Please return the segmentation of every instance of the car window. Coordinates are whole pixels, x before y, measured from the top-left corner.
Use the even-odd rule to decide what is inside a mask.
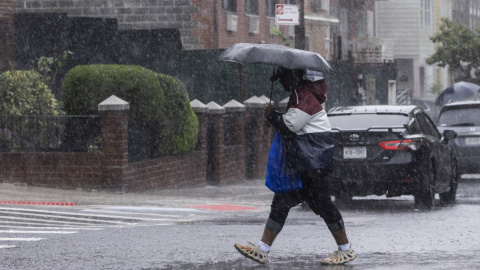
[[[416,118],[414,117],[412,117],[408,125],[408,130],[409,134],[421,134],[422,132],[421,128]]]
[[[438,138],[440,138],[440,135],[436,127],[433,123],[426,115],[419,111],[416,115],[415,115],[421,128],[423,132],[423,134],[432,136]]]
[[[438,120],[438,125],[442,127],[449,126],[480,126],[480,107],[461,107],[459,108],[446,110],[441,113]]]
[[[334,114],[329,116],[330,123],[333,128],[337,128],[342,130],[353,129],[366,129],[372,127],[402,127],[407,124],[409,119],[407,115],[393,114],[362,114],[340,115],[336,115]]]

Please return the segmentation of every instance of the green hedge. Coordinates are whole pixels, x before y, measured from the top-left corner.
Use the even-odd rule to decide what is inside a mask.
[[[193,149],[197,140],[198,130],[198,121],[190,105],[188,95],[182,82],[173,77],[157,73],[139,66],[113,65],[87,65],[85,66],[78,66],[70,70],[64,78],[61,91],[61,95],[66,113],[72,115],[82,115],[97,114],[98,104],[110,96],[115,95],[130,103],[130,120],[129,125],[135,132],[128,142],[136,144],[131,150],[136,151],[138,156],[146,155],[151,158],[171,154],[184,153]]]

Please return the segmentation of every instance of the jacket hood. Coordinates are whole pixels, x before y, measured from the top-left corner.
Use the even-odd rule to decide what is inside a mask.
[[[296,108],[301,110],[311,115],[313,115],[323,110],[322,103],[326,102],[326,85],[325,80],[319,80],[314,82],[307,80],[300,83],[296,90],[292,91],[289,100],[287,107],[287,111],[290,108]]]
[[[300,92],[305,91],[307,91],[311,93],[317,99],[320,104],[324,103],[326,100],[326,83],[324,79],[320,80],[318,80],[313,82],[309,80],[304,80],[300,85],[299,89],[298,89]]]

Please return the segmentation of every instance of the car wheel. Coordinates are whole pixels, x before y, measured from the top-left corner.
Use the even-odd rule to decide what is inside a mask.
[[[434,167],[432,163],[429,163],[427,170],[421,174],[422,176],[420,182],[419,188],[415,197],[415,203],[422,203],[427,210],[431,210],[434,206],[435,196],[435,178]]]
[[[455,161],[453,166],[451,180],[450,186],[450,190],[448,192],[442,193],[439,194],[441,203],[444,204],[449,204],[454,203],[456,199],[456,195],[458,184],[458,177],[459,175],[456,161]]]

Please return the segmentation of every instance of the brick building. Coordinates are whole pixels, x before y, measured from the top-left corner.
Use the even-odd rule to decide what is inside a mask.
[[[13,48],[12,37],[13,39],[13,18],[15,10],[15,0],[0,0],[0,72],[8,69],[10,58],[12,54]]]
[[[273,7],[275,1],[233,1],[195,0],[126,0],[122,1],[110,0],[95,1],[77,0],[72,1],[58,0],[16,0],[16,12],[49,12],[66,13],[70,17],[90,17],[113,18],[118,19],[118,30],[133,30],[174,28],[180,30],[183,48],[187,50],[196,49],[207,49],[224,48],[236,42],[269,43],[281,42],[271,31],[274,19]],[[288,27],[281,25],[280,29],[288,36]],[[290,30],[290,36],[293,42],[293,37]]]

